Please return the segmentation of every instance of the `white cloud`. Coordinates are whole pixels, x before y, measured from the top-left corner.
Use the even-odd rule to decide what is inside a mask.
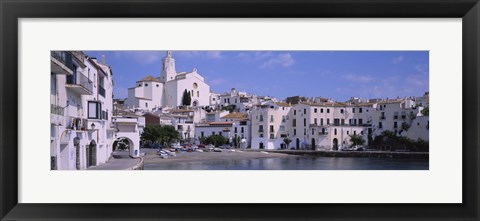
[[[402,62],[404,60],[404,56],[397,56],[399,57],[395,57],[392,61],[393,64],[397,64]]]
[[[342,75],[345,80],[351,81],[357,83],[367,83],[372,81],[373,79],[374,78],[368,75],[361,75],[351,74]]]
[[[157,51],[129,51],[125,52],[115,52],[114,54],[115,58],[126,57],[130,58],[131,59],[137,63],[143,65],[151,64],[156,62],[160,62],[161,59],[165,56],[165,52]]]
[[[222,57],[222,55],[220,51],[210,51],[206,52],[207,57],[213,59],[221,59]]]
[[[415,66],[415,70],[419,73],[424,75],[428,75],[429,69],[428,65],[424,64],[419,64]]]
[[[278,54],[277,56],[272,57],[268,60],[263,63],[260,67],[263,68],[272,68],[278,66],[287,67],[292,66],[295,62],[295,61],[291,55],[290,53],[286,53],[282,54]]]
[[[212,82],[211,80],[209,84],[212,86],[219,85],[224,83],[227,81],[224,79],[219,78],[217,79],[213,79]]]

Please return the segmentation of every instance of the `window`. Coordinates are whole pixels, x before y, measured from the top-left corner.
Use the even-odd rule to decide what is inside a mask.
[[[394,124],[393,128],[397,128],[398,127],[397,122],[394,122]]]
[[[261,122],[263,122],[263,115],[259,115],[260,119],[258,120]]]
[[[234,128],[234,133],[237,133],[237,127]]]
[[[296,110],[294,110],[293,115],[296,115]]]
[[[159,87],[159,84],[156,84],[156,87]]]
[[[148,103],[145,103],[145,107],[148,108]]]
[[[304,109],[304,114],[306,114],[306,109]]]
[[[320,121],[320,125],[323,126],[323,118],[321,118]]]
[[[323,113],[323,108],[321,108],[320,111],[320,113]]]
[[[359,118],[361,119],[358,119],[358,121],[359,125],[363,125],[363,119]]]
[[[279,131],[285,131],[285,125],[284,127],[283,125],[279,127]]]
[[[262,138],[263,138],[263,134],[259,134],[259,137]]]
[[[219,135],[222,136],[222,132],[219,132]]]
[[[260,125],[259,128],[258,132],[261,133],[263,132],[263,125]]]
[[[355,108],[352,108],[352,113],[355,113]]]
[[[272,125],[270,125],[270,132],[274,132],[274,126]]]
[[[296,129],[293,130],[293,135],[296,136]]]
[[[244,133],[244,127],[241,127],[241,133]]]
[[[359,108],[359,113],[362,113],[362,108]]]
[[[347,131],[346,134],[349,135],[349,131]]]
[[[274,139],[274,134],[270,134],[270,139]]]
[[[327,113],[330,113],[330,109],[327,108]]]
[[[327,125],[331,124],[330,123],[330,119],[327,119]]]
[[[296,127],[296,119],[293,119],[292,122],[292,126],[295,127]]]
[[[354,135],[356,135],[356,131],[352,131],[354,132]]]
[[[306,125],[306,118],[304,118],[303,123],[305,127]]]
[[[337,135],[337,129],[334,129],[334,135]]]
[[[215,135],[215,132],[212,132],[212,135]]]
[[[199,91],[197,91],[197,97],[201,97],[199,95]]]
[[[314,129],[312,127],[312,135],[314,135]]]
[[[344,113],[344,109],[342,109],[341,108],[340,113]]]
[[[143,85],[141,84],[137,85],[140,87]]]
[[[198,87],[197,83],[193,83],[192,87],[195,89]]]
[[[314,118],[314,124],[317,125],[317,118]]]
[[[88,101],[88,118],[91,119],[101,119],[101,103],[92,101]]]
[[[314,113],[317,113],[317,108],[314,108]]]
[[[306,127],[304,130],[304,135],[306,135],[307,134]]]
[[[270,122],[274,122],[274,116],[272,115],[270,115]]]
[[[383,128],[382,122],[379,122],[378,128],[380,129]]]

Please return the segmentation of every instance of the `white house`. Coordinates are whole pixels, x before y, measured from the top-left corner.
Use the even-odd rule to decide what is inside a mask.
[[[113,105],[113,99],[112,94],[113,86],[112,71],[107,65],[87,56],[82,51],[51,51],[51,58],[51,152],[51,169],[66,170],[78,170],[105,163],[110,158],[112,151],[114,129],[111,121]]]
[[[166,55],[162,61],[162,70],[159,77],[148,76],[138,81],[134,87],[128,89],[128,97],[124,104],[128,107],[135,109],[151,110],[152,108],[165,107],[174,107],[181,106],[184,91],[187,91],[191,97],[191,106],[207,106],[211,104],[211,99],[210,86],[205,83],[205,79],[199,74],[195,68],[190,72],[177,72],[175,68],[175,60],[172,56],[171,52],[167,51]]]

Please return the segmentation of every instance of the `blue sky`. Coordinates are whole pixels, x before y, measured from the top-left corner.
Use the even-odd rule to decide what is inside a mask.
[[[214,92],[221,93],[228,91],[233,87],[240,91],[244,91],[260,95],[268,95],[282,99],[289,96],[320,96],[343,102],[351,97],[376,98],[389,98],[415,96],[420,96],[429,89],[429,51],[173,51],[172,56],[176,59],[176,72],[189,71],[196,67]],[[100,60],[103,53],[106,58],[106,63],[112,67],[114,75],[114,98],[123,98],[127,97],[127,88],[134,86],[136,81],[148,75],[159,76],[162,66],[161,60],[165,55],[165,51],[85,51],[85,53]]]

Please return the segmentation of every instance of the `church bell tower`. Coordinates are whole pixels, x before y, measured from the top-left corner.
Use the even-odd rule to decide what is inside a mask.
[[[171,51],[167,51],[165,56],[162,61],[163,63],[160,79],[164,82],[167,82],[172,80],[175,79],[176,74],[175,65],[175,60],[172,56]]]

